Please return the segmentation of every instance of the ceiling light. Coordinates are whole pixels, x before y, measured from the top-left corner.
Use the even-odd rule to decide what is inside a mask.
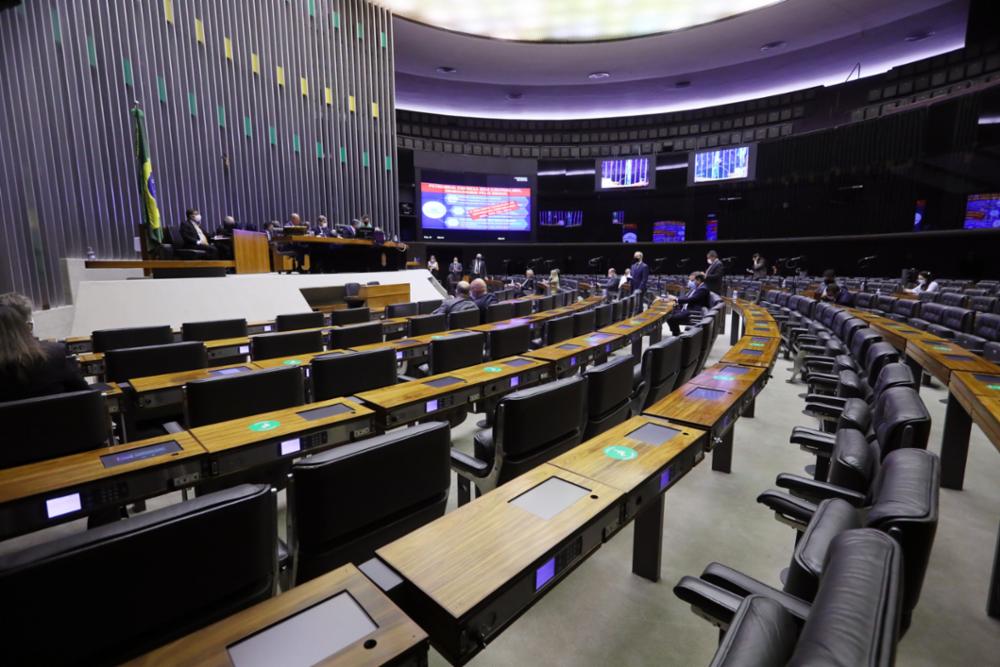
[[[681,80],[674,83],[674,88],[686,88],[691,86],[691,80]]]
[[[522,99],[523,95],[522,92],[513,91],[506,94],[506,99],[510,101],[514,101]]]
[[[909,42],[914,42],[921,41],[930,37],[936,33],[933,31],[920,31],[907,35],[904,39],[904,41]]]
[[[449,66],[438,66],[435,71],[440,74],[453,74],[457,72],[456,68]]]
[[[778,40],[763,44],[760,48],[760,52],[766,52],[778,49],[786,46],[786,42],[782,40]]]
[[[588,79],[593,80],[599,80],[606,79],[610,77],[610,73],[603,71],[595,71],[597,72],[592,72],[588,74]]]

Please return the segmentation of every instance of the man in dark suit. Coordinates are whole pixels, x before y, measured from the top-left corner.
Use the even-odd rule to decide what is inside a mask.
[[[667,318],[667,322],[673,335],[676,336],[680,335],[680,325],[690,323],[692,319],[700,318],[705,309],[710,306],[710,292],[705,283],[705,273],[697,272],[689,276],[687,293],[680,297],[671,297],[670,300],[675,302],[675,308]]]
[[[485,315],[488,306],[496,302],[496,298],[495,294],[489,293],[487,285],[485,281],[481,279],[474,279],[470,285],[470,292],[473,300],[479,308],[481,313]]]
[[[525,279],[518,287],[522,294],[527,295],[532,295],[536,293],[536,280],[534,272],[532,269],[527,269]]]
[[[722,284],[725,271],[724,266],[715,250],[710,250],[707,254],[707,258],[708,266],[705,273],[705,284],[709,291],[713,292],[721,296],[723,291]]]
[[[486,272],[485,262],[481,254],[477,253],[471,267],[471,277],[474,279],[479,278],[483,278]]]
[[[472,299],[470,295],[470,284],[461,280],[456,283],[454,296],[446,300],[432,312],[435,314],[443,314],[448,315],[453,312],[458,312],[477,309],[477,305]]]
[[[197,209],[188,209],[186,212],[186,219],[180,224],[180,234],[185,248],[197,250],[205,252],[205,259],[215,259],[218,255],[216,248],[210,244],[207,236],[202,229],[200,225],[202,217],[200,213]]]
[[[608,277],[604,284],[605,294],[609,301],[614,300],[618,294],[620,286],[620,278],[617,274],[615,269],[613,267],[608,269]]]
[[[638,251],[634,255],[635,261],[631,268],[632,280],[632,290],[640,295],[639,298],[640,307],[645,308],[645,293],[647,286],[650,271],[648,266],[643,260],[643,253]]]

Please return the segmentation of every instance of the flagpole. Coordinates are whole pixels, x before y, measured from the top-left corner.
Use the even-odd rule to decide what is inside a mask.
[[[148,238],[147,240],[148,232],[147,225],[143,223],[146,215],[142,214],[138,224],[138,233],[140,241],[140,252],[142,261],[151,259],[149,253]],[[137,124],[133,128],[133,133],[138,132],[138,116],[137,112],[142,108],[139,100],[135,99],[130,114],[130,120]],[[140,203],[144,211],[145,202]],[[145,274],[149,275],[148,270]]]

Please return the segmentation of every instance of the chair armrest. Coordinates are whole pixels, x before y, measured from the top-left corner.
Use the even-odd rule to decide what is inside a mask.
[[[415,377],[402,374],[397,374],[397,383],[401,382],[405,382],[414,381],[420,378]]]
[[[836,441],[836,435],[811,428],[798,426],[794,427],[789,440],[791,444],[796,444],[807,451],[813,452],[818,456],[824,456],[829,457],[832,451]]]
[[[794,495],[817,503],[829,498],[839,498],[856,507],[864,507],[866,500],[865,495],[839,486],[816,480],[786,473],[780,473],[776,479],[776,485],[787,490]]]
[[[797,530],[804,531],[809,522],[812,518],[817,508],[817,504],[776,490],[768,490],[757,496],[757,502],[766,506],[788,522],[794,525]]]
[[[810,403],[818,403],[842,410],[845,404],[847,399],[843,397],[823,394],[814,393],[806,395],[807,410]]]
[[[752,595],[761,595],[779,603],[793,616],[801,622],[805,621],[809,614],[810,606],[808,602],[765,584],[743,573],[716,562],[709,564],[701,575],[701,579],[742,598]]]
[[[834,356],[823,354],[818,355],[807,355],[803,357],[802,364],[812,372],[832,372],[834,368]]]
[[[162,427],[166,433],[171,434],[184,432],[185,430],[181,424],[176,421],[173,421],[162,424]]]
[[[827,351],[827,346],[819,344],[802,343],[802,337],[800,337],[798,349],[802,352],[807,353],[807,356],[823,356],[823,353]]]
[[[695,613],[727,627],[731,622],[744,598],[713,584],[693,576],[684,576],[675,586],[673,590],[674,594],[683,601],[690,604]]]
[[[819,373],[807,371],[805,379],[810,386],[824,388],[832,391],[836,390],[838,383],[838,374],[834,373]]]
[[[800,624],[779,602],[761,595],[753,595],[744,599],[733,618],[720,643],[709,667],[746,667],[750,665],[785,665],[793,655],[800,630]]]
[[[843,411],[843,406],[831,404],[824,401],[816,401],[812,400],[807,396],[806,404],[803,413],[821,420],[835,420],[839,419]],[[819,394],[811,394],[808,396],[819,396]]]
[[[475,477],[485,477],[491,466],[491,464],[452,447],[451,452],[451,465],[458,473],[466,473]]]

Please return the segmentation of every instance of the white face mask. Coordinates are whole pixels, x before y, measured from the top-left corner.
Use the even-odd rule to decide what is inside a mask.
[[[193,217],[194,221],[200,223],[202,219],[202,215],[198,214]]]
[[[696,285],[695,281],[691,280],[690,279],[687,283],[688,288],[690,289],[694,289],[696,286]]]

